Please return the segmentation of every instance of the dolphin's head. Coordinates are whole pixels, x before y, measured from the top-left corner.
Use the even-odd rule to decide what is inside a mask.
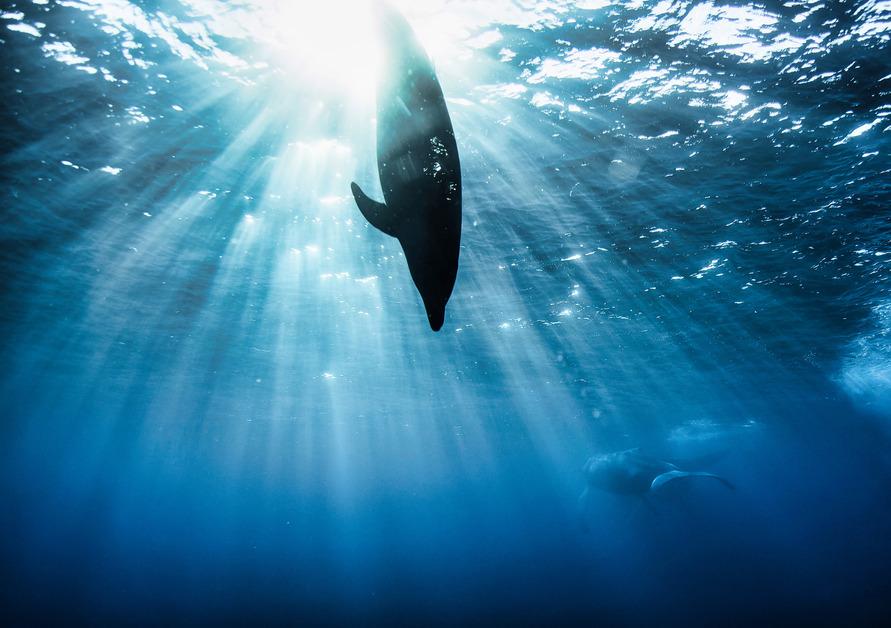
[[[441,252],[444,247],[443,236],[439,238],[432,238],[427,235],[414,233],[414,237],[399,237],[402,245],[413,281],[422,299],[431,329],[438,332],[444,324],[445,310],[454,286],[457,272],[457,259],[452,260]]]
[[[422,295],[428,319],[431,329],[435,332],[440,330],[444,323],[446,305],[445,300],[431,296],[429,299],[426,295]]]

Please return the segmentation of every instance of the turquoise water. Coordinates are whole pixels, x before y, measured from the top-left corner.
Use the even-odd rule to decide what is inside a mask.
[[[436,63],[462,155],[464,226],[459,273],[442,332],[432,333],[397,243],[367,225],[351,199],[351,180],[376,193],[374,78],[378,68],[369,4],[193,0],[4,2],[0,20],[3,221],[0,225],[0,497],[1,610],[14,623],[258,622],[296,624],[509,622],[627,625],[875,624],[891,609],[891,462],[889,458],[891,197],[891,5],[887,2],[426,1],[398,3]],[[594,490],[580,509],[587,458],[635,447],[663,460],[705,465],[736,487],[690,481],[642,498]]]

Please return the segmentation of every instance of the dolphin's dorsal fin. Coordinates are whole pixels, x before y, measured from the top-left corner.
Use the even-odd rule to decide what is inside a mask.
[[[396,223],[393,213],[387,205],[376,201],[367,196],[354,181],[351,185],[351,189],[358,207],[363,215],[370,224],[384,233],[393,237],[398,237],[396,234]]]

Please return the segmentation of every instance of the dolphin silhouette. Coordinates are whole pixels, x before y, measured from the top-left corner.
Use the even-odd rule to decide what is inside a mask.
[[[675,463],[643,455],[637,448],[625,451],[610,453],[589,458],[584,467],[587,485],[580,498],[580,503],[586,499],[590,488],[597,488],[611,493],[642,496],[658,490],[669,482],[693,478],[709,478],[719,481],[728,488],[734,489],[733,485],[725,479],[712,473],[701,471],[682,470]]]
[[[370,224],[386,234],[398,239],[403,249],[413,281],[422,298],[431,328],[438,332],[444,323],[446,305],[451,295],[457,275],[462,217],[461,173],[456,140],[442,90],[431,62],[405,18],[385,2],[375,2],[375,8],[380,36],[383,42],[382,69],[377,88],[377,163],[385,203],[371,200],[354,181],[350,186],[357,205]]]

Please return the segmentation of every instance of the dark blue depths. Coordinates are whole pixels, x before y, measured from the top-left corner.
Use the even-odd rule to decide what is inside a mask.
[[[351,201],[351,179],[374,191],[374,96],[367,86],[361,8],[356,2],[309,10],[289,3],[135,1],[4,2],[2,20],[0,291],[0,612],[12,623],[132,624],[217,622],[294,624],[499,622],[601,625],[878,625],[891,609],[890,347],[889,343],[891,7],[881,2],[692,2],[406,3],[406,14],[433,55],[458,137],[464,180],[464,228],[459,275],[442,332],[432,334],[396,243],[367,226]],[[667,460],[701,464],[734,484],[679,480],[642,497],[591,490],[586,508],[578,507],[588,457],[633,448]]]

